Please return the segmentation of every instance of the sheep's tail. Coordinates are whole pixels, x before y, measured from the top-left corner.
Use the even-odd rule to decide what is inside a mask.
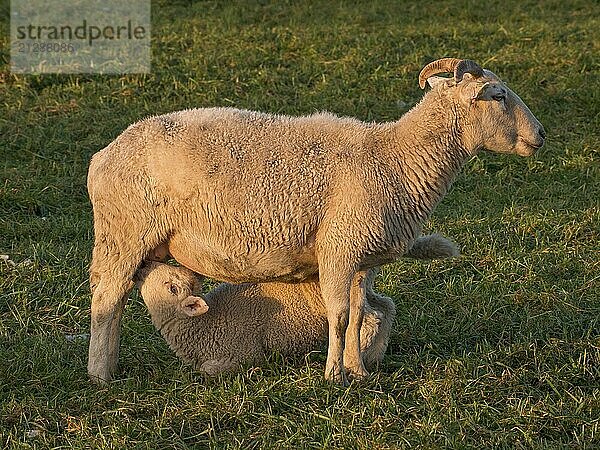
[[[405,256],[416,259],[439,259],[459,256],[460,252],[456,244],[448,239],[438,234],[433,234],[418,237],[412,247]]]

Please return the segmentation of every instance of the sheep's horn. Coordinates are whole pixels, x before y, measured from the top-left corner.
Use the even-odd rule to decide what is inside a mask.
[[[432,62],[426,65],[421,71],[419,75],[419,85],[423,90],[426,84],[426,80],[430,77],[436,74],[450,72],[450,73],[454,72],[455,67],[462,61],[460,59],[452,58],[444,58]]]
[[[441,73],[454,73],[455,82],[459,83],[462,79],[465,73],[470,73],[477,77],[483,76],[483,69],[478,64],[471,60],[463,60],[455,58],[442,58],[426,65],[421,71],[419,75],[419,86],[423,89],[425,88],[426,80],[432,76]]]
[[[483,77],[484,73],[483,69],[475,62],[467,59],[468,60],[461,60],[456,66],[454,70],[454,74],[455,82],[458,83],[461,81],[465,73],[469,73],[477,78]]]

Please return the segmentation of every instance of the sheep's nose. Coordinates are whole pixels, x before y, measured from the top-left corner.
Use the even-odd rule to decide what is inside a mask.
[[[542,127],[540,127],[540,129],[538,131],[539,136],[544,140],[546,139],[546,133],[544,128]]]

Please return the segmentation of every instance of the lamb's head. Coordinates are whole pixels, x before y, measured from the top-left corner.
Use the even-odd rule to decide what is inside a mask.
[[[425,65],[419,76],[420,87],[425,88],[425,81],[435,90],[461,106],[464,116],[461,123],[464,133],[465,142],[471,150],[476,151],[482,148],[499,153],[515,153],[522,156],[530,156],[544,144],[546,134],[542,125],[525,104],[498,76],[488,70],[481,68],[475,61],[450,58],[444,58]],[[435,75],[448,72],[453,73],[453,78],[440,77]]]
[[[139,288],[143,299],[149,310],[155,325],[159,328],[174,317],[191,317],[203,314],[208,311],[208,306],[203,297],[192,295],[200,290],[201,286],[199,278],[187,268],[171,266],[167,264],[155,262],[146,262],[136,273],[134,280]]]

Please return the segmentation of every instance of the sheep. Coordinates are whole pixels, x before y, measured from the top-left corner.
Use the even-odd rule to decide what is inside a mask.
[[[521,99],[494,74],[471,61],[444,57],[425,66],[419,74],[419,85],[432,87],[419,103],[395,122],[367,123],[326,113],[294,117],[227,108],[199,108],[150,117],[131,125],[106,147],[92,156],[88,173],[88,190],[94,214],[94,244],[89,276],[92,294],[88,373],[93,381],[110,381],[118,360],[121,315],[137,269],[148,256],[168,254],[192,271],[226,282],[300,281],[317,275],[327,312],[329,342],[324,377],[346,385],[349,376],[359,379],[368,375],[360,355],[360,333],[365,295],[364,280],[369,269],[392,262],[410,250],[423,225],[450,186],[463,164],[481,150],[530,156],[545,143],[545,130]],[[448,72],[454,75],[448,79],[436,75]]]
[[[327,341],[327,323],[325,307],[321,299],[317,275],[297,283],[269,282],[265,283],[222,284],[203,296],[193,296],[198,290],[198,279],[189,269],[156,262],[148,262],[138,270],[136,277],[144,301],[151,315],[152,321],[177,356],[192,364],[196,370],[211,375],[233,370],[244,364],[260,363],[270,352],[277,352],[289,356],[308,353]],[[367,296],[361,330],[361,348],[366,366],[374,364],[383,358],[396,309],[392,300],[370,291]]]
[[[188,269],[157,262],[147,262],[136,273],[134,278],[154,324],[174,352],[185,361],[190,363],[199,371],[209,375],[234,370],[244,363],[260,363],[271,352],[289,355],[305,354],[327,342],[327,312],[320,293],[318,278],[314,277],[298,283],[275,282],[234,284],[224,283],[204,295],[199,295],[201,278]],[[395,313],[395,305],[391,299],[375,293],[372,286],[377,269],[372,269],[367,274],[365,310],[360,332],[361,351],[366,367],[373,366],[381,361],[386,350]],[[419,237],[407,256],[422,259],[445,258],[459,255],[456,245],[439,235]]]

